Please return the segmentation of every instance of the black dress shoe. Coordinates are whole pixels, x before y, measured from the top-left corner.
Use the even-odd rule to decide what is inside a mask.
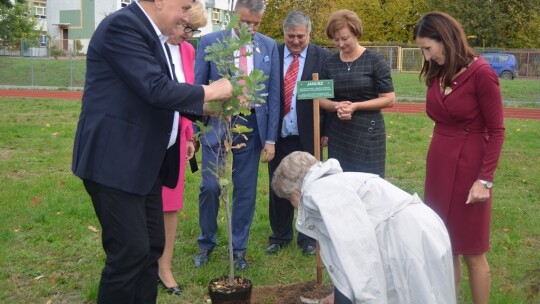
[[[249,265],[245,257],[245,253],[237,253],[233,255],[233,257],[236,270],[237,269],[241,271],[246,271],[249,266]]]
[[[160,278],[159,280],[158,278],[158,285],[160,285],[168,294],[172,295],[176,295],[180,296],[182,293],[182,291],[178,285],[177,285],[173,287],[167,287]]]
[[[202,249],[194,256],[193,260],[195,267],[199,268],[207,264],[209,260],[209,256],[211,252],[212,251]]]
[[[278,244],[270,244],[270,246],[266,248],[266,253],[269,255],[276,255],[282,247],[282,245]]]
[[[312,245],[307,245],[302,247],[302,253],[308,256],[317,254],[316,253],[316,246]]]

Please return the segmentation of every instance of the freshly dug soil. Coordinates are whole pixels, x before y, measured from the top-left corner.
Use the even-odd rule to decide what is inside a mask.
[[[254,286],[252,291],[251,302],[253,304],[302,304],[301,297],[317,300],[319,300],[327,296],[333,292],[334,287],[331,285],[318,285],[315,280],[310,282],[290,284],[288,285],[266,286]]]
[[[224,276],[213,279],[210,283],[209,286],[209,291],[211,300],[213,304],[223,304],[227,303],[232,304],[246,304],[250,303],[250,297],[252,290],[252,282],[248,279],[237,276],[235,276],[234,280],[234,284],[230,285],[229,284],[227,276]]]

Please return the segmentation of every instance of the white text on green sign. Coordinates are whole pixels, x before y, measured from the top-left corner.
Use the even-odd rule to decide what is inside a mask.
[[[297,99],[306,99],[329,98],[334,98],[334,85],[333,80],[313,80],[311,81],[301,81],[297,82]]]

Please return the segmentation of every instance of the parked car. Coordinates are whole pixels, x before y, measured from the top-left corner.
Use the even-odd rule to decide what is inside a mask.
[[[485,53],[480,55],[488,62],[495,72],[500,78],[507,79],[513,79],[518,76],[518,65],[515,56],[511,54],[503,53]]]

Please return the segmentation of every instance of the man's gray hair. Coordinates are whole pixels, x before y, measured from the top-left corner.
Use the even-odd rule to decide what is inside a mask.
[[[318,163],[318,160],[312,155],[306,152],[299,151],[295,151],[285,157],[276,169],[273,176],[271,186],[277,196],[283,198],[290,200],[295,190],[301,191],[301,189],[304,177],[312,166]]]
[[[234,9],[235,13],[236,12],[241,8],[247,8],[249,12],[254,13],[264,13],[265,7],[265,1],[263,0],[237,0]]]
[[[306,25],[308,34],[311,33],[311,21],[309,16],[302,12],[298,11],[291,11],[286,17],[283,23],[283,28],[284,34],[286,29],[302,25]]]

